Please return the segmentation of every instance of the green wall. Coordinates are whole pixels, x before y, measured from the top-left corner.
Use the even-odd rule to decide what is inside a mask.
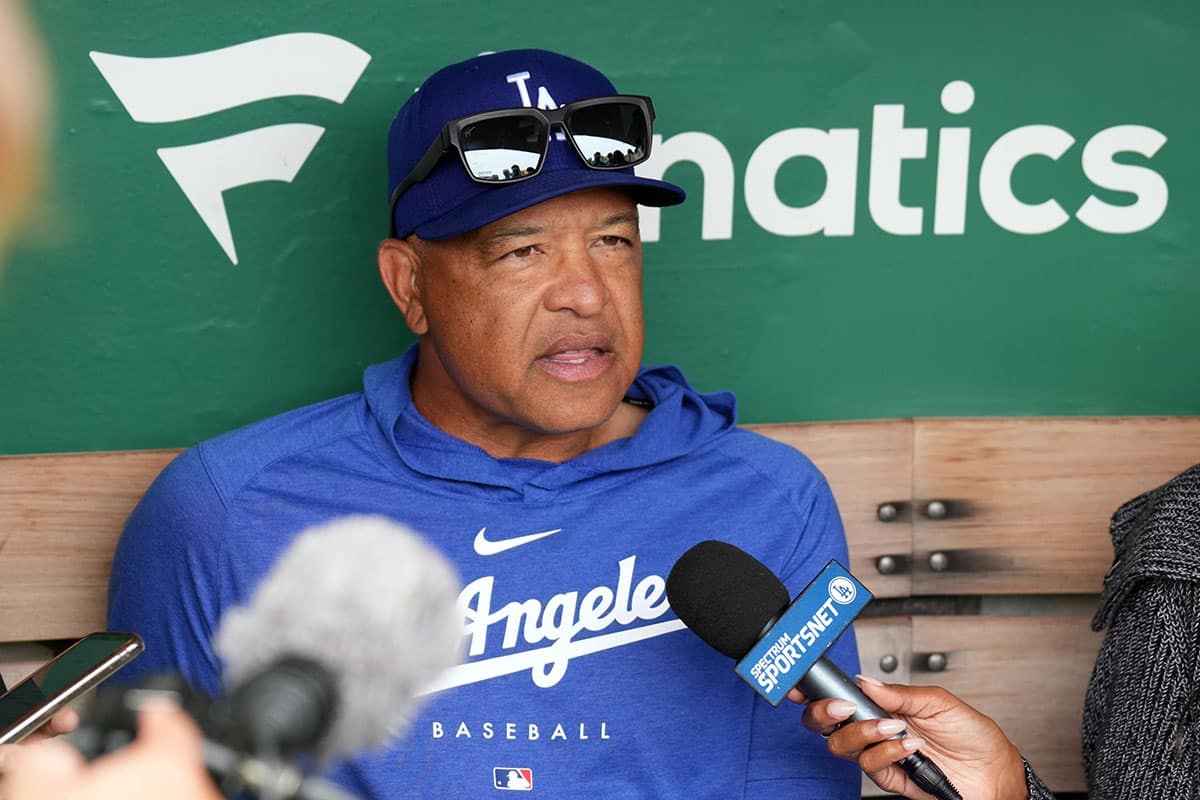
[[[485,51],[539,45],[574,55],[605,70],[621,90],[654,96],[663,157],[698,158],[669,164],[665,176],[689,189],[689,203],[662,212],[657,240],[646,243],[647,362],[674,361],[703,389],[734,388],[747,422],[946,415],[1200,414],[1200,259],[1197,77],[1200,73],[1200,6],[1193,2],[759,2],[602,4],[591,8],[558,3],[207,2],[35,0],[33,10],[48,40],[58,85],[51,187],[7,274],[0,297],[0,453],[181,446],[279,411],[357,389],[363,366],[398,354],[411,340],[378,281],[373,254],[386,226],[384,135],[393,113],[424,76],[441,65]],[[178,57],[297,31],[337,36],[371,56],[343,102],[293,94],[170,122],[136,122],[89,54]],[[223,194],[238,262],[235,266],[155,152],[294,122],[325,129],[292,181],[251,182]],[[1068,218],[1057,227],[1053,208],[1022,215],[1002,208],[1009,180],[1004,151],[1070,141],[1062,155],[1020,158],[1011,171],[1012,197],[1031,205],[1054,199]],[[926,157],[903,160],[897,197],[885,174],[920,131],[874,131],[897,111],[876,106],[903,106],[903,125],[926,131]],[[957,79],[975,90],[970,110],[953,115],[941,105],[942,88]],[[962,233],[934,233],[935,204],[955,231],[953,207],[963,197]],[[841,142],[825,163],[804,155],[808,141]],[[1082,222],[1076,214],[1088,198],[1117,207]],[[913,228],[895,204],[923,208],[919,233],[888,232]],[[953,142],[966,136],[970,132],[965,171],[953,165]],[[825,231],[803,232],[824,207]],[[945,150],[944,187],[938,190],[939,150]],[[1031,221],[1043,234],[1010,230]],[[872,212],[872,182],[882,211]]]

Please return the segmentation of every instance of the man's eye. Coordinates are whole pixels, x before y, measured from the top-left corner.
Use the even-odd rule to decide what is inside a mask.
[[[629,240],[619,236],[614,235],[602,236],[599,242],[603,245],[609,247],[613,247],[628,244]]]
[[[527,258],[533,255],[536,249],[535,246],[527,246],[516,249],[510,252],[509,255],[519,259]]]

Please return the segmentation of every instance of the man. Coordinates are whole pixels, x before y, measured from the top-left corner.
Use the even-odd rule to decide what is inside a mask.
[[[203,689],[218,691],[220,669],[209,642],[225,610],[244,599],[301,528],[349,513],[382,513],[421,531],[460,569],[467,663],[445,675],[404,740],[335,768],[333,776],[364,797],[487,797],[514,772],[542,797],[857,798],[855,767],[832,756],[794,708],[771,709],[734,675],[731,663],[683,628],[667,606],[664,577],[678,556],[701,539],[720,538],[752,552],[797,591],[832,557],[846,558],[843,530],[828,484],[807,459],[789,448],[737,428],[732,395],[697,393],[674,367],[643,368],[642,254],[636,204],[680,203],[684,192],[667,183],[637,178],[631,167],[649,156],[653,107],[647,97],[619,96],[604,75],[577,61],[545,51],[523,50],[482,56],[438,71],[409,98],[391,126],[388,143],[393,235],[377,251],[382,281],[419,343],[399,359],[367,369],[362,392],[284,414],[201,444],[183,454],[160,476],[131,516],[117,551],[110,589],[110,626],[141,632],[148,650],[129,670],[176,667]],[[847,671],[858,663],[848,635],[831,652]],[[620,166],[593,154],[625,152]]]

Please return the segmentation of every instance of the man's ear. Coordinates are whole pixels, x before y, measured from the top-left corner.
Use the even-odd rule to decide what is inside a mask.
[[[411,331],[418,336],[423,335],[428,331],[428,321],[425,314],[420,290],[421,258],[416,247],[408,240],[389,238],[381,242],[377,252],[377,259],[381,278],[393,302],[400,311]]]

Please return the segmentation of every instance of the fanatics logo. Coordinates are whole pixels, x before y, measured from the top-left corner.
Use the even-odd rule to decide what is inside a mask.
[[[493,768],[493,786],[499,790],[529,791],[533,789],[532,781],[532,770],[528,768],[502,767]]]
[[[91,59],[134,121],[153,124],[182,122],[262,100],[295,96],[312,96],[342,104],[370,61],[370,55],[353,44],[333,36],[316,33],[290,33],[250,41],[210,51],[167,57],[137,57],[92,50]],[[323,127],[305,123],[284,123],[242,131],[226,137],[158,149],[157,154],[233,265],[239,263],[224,197],[225,191],[264,181],[292,182],[323,134]]]

